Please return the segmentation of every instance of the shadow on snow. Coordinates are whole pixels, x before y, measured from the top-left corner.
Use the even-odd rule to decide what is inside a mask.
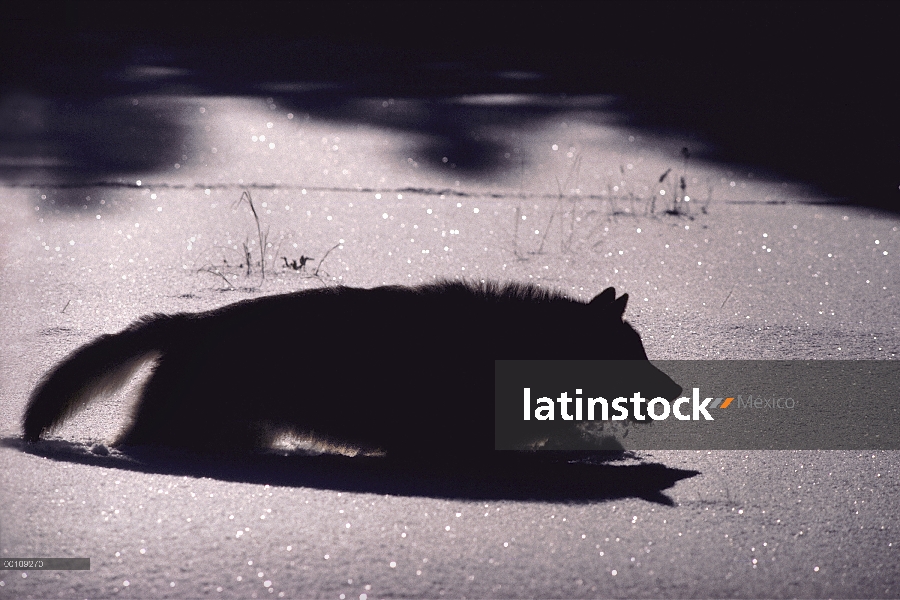
[[[477,464],[422,464],[393,461],[378,457],[350,457],[332,454],[313,455],[262,453],[224,459],[174,450],[136,446],[123,446],[110,451],[103,446],[89,446],[60,440],[47,440],[28,445],[20,438],[8,437],[1,440],[2,445],[20,450],[25,453],[57,461],[146,473],[209,478],[233,482],[351,492],[468,500],[498,500],[587,503],[634,498],[669,506],[675,503],[663,493],[681,480],[699,475],[697,471],[671,468],[658,463],[633,463],[637,455],[627,452],[563,452],[511,453]]]

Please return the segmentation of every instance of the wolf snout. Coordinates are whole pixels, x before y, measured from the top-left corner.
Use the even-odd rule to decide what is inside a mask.
[[[663,397],[670,401],[674,400],[682,394],[683,388],[678,384],[671,380],[668,391],[663,394]]]
[[[663,372],[653,365],[652,369],[655,371],[653,379],[653,389],[655,393],[652,397],[661,397],[671,402],[680,396],[684,388]]]

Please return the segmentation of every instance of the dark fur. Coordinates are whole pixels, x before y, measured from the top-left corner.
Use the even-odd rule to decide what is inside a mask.
[[[153,315],[142,318],[118,334],[102,336],[79,349],[48,373],[33,392],[23,422],[26,441],[35,441],[103,391],[115,389],[144,361],[158,356],[158,362],[145,385],[130,428],[121,436],[119,443],[160,445],[207,451],[234,451],[267,445],[278,432],[311,433],[326,439],[405,456],[491,452],[494,442],[494,359],[647,359],[640,337],[623,318],[627,294],[617,300],[611,287],[587,303],[533,286],[445,282],[415,287],[388,286],[371,289],[336,287],[248,300],[200,314]],[[674,397],[681,389],[648,363],[648,368],[663,376],[666,397]]]

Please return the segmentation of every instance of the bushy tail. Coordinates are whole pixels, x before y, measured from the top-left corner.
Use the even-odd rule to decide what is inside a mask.
[[[24,438],[29,442],[34,442],[88,404],[93,398],[116,390],[127,382],[136,369],[149,360],[164,353],[171,340],[173,330],[184,318],[178,315],[152,315],[141,319],[119,333],[103,335],[77,350],[45,375],[32,393],[23,418]]]

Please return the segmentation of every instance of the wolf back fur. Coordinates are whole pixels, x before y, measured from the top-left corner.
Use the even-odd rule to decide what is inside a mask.
[[[47,374],[32,393],[23,421],[25,439],[34,443],[96,397],[119,388],[142,363],[155,358],[156,364],[143,388],[129,427],[117,441],[122,444],[157,445],[203,451],[230,452],[265,447],[280,433],[308,434],[333,442],[386,451],[389,456],[418,456],[490,453],[494,445],[494,359],[630,359],[647,361],[648,374],[657,378],[659,395],[673,399],[681,388],[649,363],[639,335],[623,318],[628,294],[617,298],[610,287],[588,303],[530,285],[513,284],[442,282],[414,287],[387,286],[370,289],[336,287],[251,299],[199,314],[146,315],[118,334],[104,335],[75,351]],[[521,446],[533,442],[524,434]]]

